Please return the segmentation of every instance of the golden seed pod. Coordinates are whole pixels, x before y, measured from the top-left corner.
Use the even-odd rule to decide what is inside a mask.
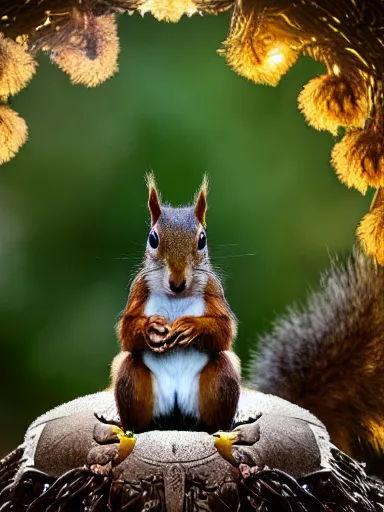
[[[28,135],[28,130],[25,121],[13,110],[6,106],[2,105],[0,108],[0,165],[8,161],[15,156],[21,146],[26,142]]]
[[[369,103],[367,86],[361,76],[346,76],[340,74],[340,69],[335,65],[333,69],[333,73],[320,76],[310,81],[303,89],[298,97],[299,108],[310,125],[316,129],[321,130],[327,130],[336,135],[339,127],[357,128],[363,126],[369,114]]]
[[[384,265],[384,187],[378,190],[375,200],[370,212],[365,215],[360,224],[357,231],[357,234],[364,249],[367,254],[374,256],[376,260],[380,265]]]
[[[178,22],[183,15],[191,16],[197,12],[196,6],[193,0],[146,0],[140,6],[139,10],[142,15],[149,11],[158,21]]]
[[[6,38],[0,32],[0,97],[4,100],[10,95],[15,95],[26,86],[33,76],[36,70],[36,62],[28,52],[24,46],[10,39]]]
[[[69,75],[70,79],[73,84],[82,84],[88,87],[95,87],[109,79],[117,72],[118,68],[119,38],[118,40],[116,20],[114,15],[108,15],[100,17],[90,17],[84,22],[84,26],[72,35],[68,40],[51,48],[51,58],[63,71]]]
[[[334,146],[332,153],[332,163],[340,180],[349,187],[354,187],[364,194],[369,186],[376,188],[384,186],[384,138],[381,130],[376,130],[372,123],[366,130],[360,129],[346,134],[340,142]]]
[[[229,65],[239,74],[257,83],[276,86],[282,77],[297,60],[299,54],[291,48],[287,43],[277,41],[276,45],[266,49],[262,44],[258,45],[256,40],[251,37],[246,37],[236,38],[230,36],[223,44],[224,48],[218,52],[224,54]]]

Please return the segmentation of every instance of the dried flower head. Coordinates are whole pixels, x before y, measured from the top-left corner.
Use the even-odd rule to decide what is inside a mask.
[[[225,55],[228,63],[237,73],[257,83],[276,86],[282,77],[297,60],[298,54],[287,45],[282,43],[266,51],[261,47],[257,46],[256,42],[251,38],[246,37],[241,39],[236,39],[229,38],[223,43],[224,49],[218,52]]]
[[[16,154],[21,146],[26,142],[28,134],[27,126],[24,120],[14,111],[8,107],[3,105],[4,106],[0,106],[0,164],[7,162]]]
[[[36,62],[24,46],[12,40],[5,38],[0,32],[0,97],[5,99],[10,95],[16,94],[27,85],[34,74],[36,69]]]
[[[0,100],[24,86],[34,72],[34,61],[28,56],[10,59],[16,63],[14,70],[4,74],[8,60],[6,56],[11,47],[3,45],[4,37],[23,42],[33,56],[41,50],[50,50],[52,58],[70,77],[73,83],[81,83],[93,87],[108,79],[117,71],[117,59],[119,47],[114,16],[124,12],[150,12],[156,19],[177,22],[183,14],[206,13],[219,13],[234,8],[229,34],[220,51],[235,71],[255,82],[275,85],[294,63],[300,54],[309,55],[325,65],[329,74],[312,80],[303,90],[299,98],[300,108],[310,124],[319,129],[326,129],[335,134],[340,125],[349,129],[362,127],[370,112],[383,113],[384,39],[384,0],[203,0],[0,0]],[[382,181],[382,168],[383,130],[369,128],[364,137],[362,130],[349,133],[334,149],[333,162],[341,179],[364,192],[369,185],[379,185]],[[21,69],[19,62],[29,59]],[[11,48],[20,50],[22,44]]]
[[[376,260],[380,265],[384,265],[384,188],[380,188],[377,192],[374,202],[370,211],[362,220],[357,231],[357,234],[364,249],[367,254],[374,256]]]
[[[143,16],[146,12],[150,12],[158,21],[178,22],[183,15],[192,16],[197,10],[194,0],[148,0],[143,2],[142,2],[139,8],[140,12]]]
[[[276,86],[282,77],[295,62],[299,54],[290,46],[294,42],[288,38],[279,25],[266,21],[262,22],[259,18],[255,18],[253,13],[235,12],[228,37],[223,43],[223,49],[219,50],[219,54],[223,54],[226,58],[229,65],[239,74],[257,83],[265,84]]]
[[[366,130],[360,129],[347,133],[341,141],[334,148],[332,154],[332,163],[336,170],[339,179],[349,187],[354,187],[364,194],[369,186],[376,188],[384,186],[384,135],[382,130],[378,128],[373,121]]]
[[[351,75],[340,74],[340,69],[335,63],[332,73],[320,76],[310,81],[303,89],[298,97],[299,108],[310,125],[319,130],[327,130],[336,135],[339,127],[342,126],[350,128],[355,128],[362,127],[369,114],[369,105],[367,85],[359,74]]]
[[[117,60],[119,51],[119,43],[115,15],[109,15],[98,17],[78,12],[65,28],[60,36],[51,46],[51,58],[63,71],[67,73],[74,84],[83,84],[89,87],[94,87],[105,81],[114,75],[118,68]]]

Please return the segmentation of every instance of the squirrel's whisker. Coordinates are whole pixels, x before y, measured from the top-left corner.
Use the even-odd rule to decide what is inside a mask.
[[[221,256],[215,256],[215,259],[224,259],[237,258],[254,256],[258,256],[258,254],[256,253],[246,253],[244,254],[231,255]]]

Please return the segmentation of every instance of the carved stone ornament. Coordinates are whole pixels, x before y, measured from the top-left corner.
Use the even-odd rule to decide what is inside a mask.
[[[126,438],[116,426],[118,420],[112,392],[103,392],[78,399],[53,410],[35,421],[27,431],[25,443],[0,463],[0,511],[57,512],[146,511],[163,512],[256,511],[283,511],[382,510],[384,503],[382,483],[369,478],[361,466],[332,446],[324,426],[307,411],[278,398],[243,389],[232,433],[224,433],[222,438],[202,432],[180,431],[151,431]]]

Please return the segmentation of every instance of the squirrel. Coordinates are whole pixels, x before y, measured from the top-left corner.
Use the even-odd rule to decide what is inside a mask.
[[[162,204],[153,175],[147,176],[149,193],[148,206],[151,218],[151,225],[142,267],[132,282],[127,303],[116,328],[121,350],[112,363],[111,379],[122,426],[125,430],[140,432],[149,428],[198,429],[211,433],[221,430],[230,429],[236,412],[240,393],[240,362],[231,347],[237,331],[237,321],[226,300],[222,285],[211,264],[208,254],[206,228],[207,193],[208,181],[205,177],[192,206],[174,207]]]
[[[369,473],[384,477],[383,461],[384,457],[384,267],[377,265],[356,246],[352,256],[346,264],[335,263],[321,280],[321,289],[310,297],[307,308],[291,308],[287,315],[277,320],[271,333],[263,336],[258,342],[252,369],[251,386],[264,393],[275,395],[294,403],[310,411],[324,423],[334,444],[340,449],[357,460],[366,462]]]

